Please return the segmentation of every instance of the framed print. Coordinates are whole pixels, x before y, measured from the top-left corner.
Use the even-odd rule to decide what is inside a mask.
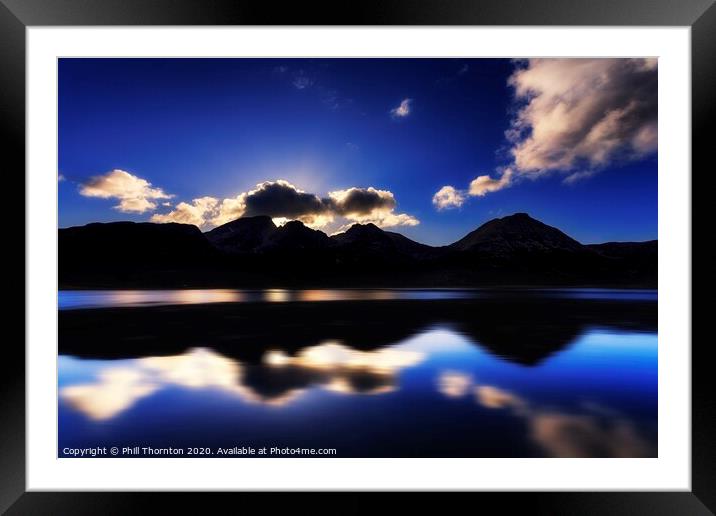
[[[349,491],[352,510],[378,501],[370,491],[461,491],[508,507],[548,513],[713,514],[713,389],[705,345],[696,334],[697,295],[711,285],[705,258],[714,253],[703,221],[708,219],[693,168],[705,166],[707,128],[713,116],[715,8],[710,2],[600,3],[395,2],[363,4],[352,12],[310,4],[281,9],[251,2],[93,3],[2,0],[2,109],[9,173],[25,194],[24,348],[9,338],[2,431],[3,509],[11,513],[131,513],[156,505],[192,513],[207,505],[208,491],[248,500],[246,491]],[[308,498],[293,494],[288,503],[323,504],[320,493]],[[158,491],[202,491],[169,502]]]

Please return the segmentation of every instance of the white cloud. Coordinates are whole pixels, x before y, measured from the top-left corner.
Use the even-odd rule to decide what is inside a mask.
[[[516,110],[506,134],[512,161],[508,167],[498,168],[496,177],[484,174],[472,180],[466,192],[447,185],[433,196],[433,203],[439,210],[462,205],[466,195],[478,197],[507,188],[524,177],[536,178],[551,173],[563,174],[565,184],[572,184],[590,177],[606,166],[623,161],[642,158],[657,150],[657,59],[558,59],[548,58],[519,61],[508,82],[515,92]]]
[[[434,194],[432,201],[438,210],[450,209],[460,207],[462,206],[466,199],[466,195],[464,191],[459,190],[449,185],[444,186]]]
[[[157,207],[156,200],[172,198],[174,196],[164,192],[161,188],[154,188],[148,181],[123,170],[115,169],[103,175],[95,176],[80,185],[80,194],[87,197],[94,197],[106,199],[117,199],[120,203],[113,207],[121,212],[132,213],[142,213],[153,210]]]
[[[411,114],[412,108],[412,99],[408,98],[402,100],[398,106],[390,110],[390,113],[393,118],[404,118]]]
[[[657,59],[532,59],[517,67],[508,82],[514,89],[517,102],[521,103],[507,132],[516,172],[522,174],[540,174],[553,171],[569,173],[577,169],[599,169],[616,161],[643,157],[657,149]]]
[[[443,186],[439,191],[434,194],[432,201],[435,206],[439,210],[449,209],[462,206],[469,197],[482,197],[488,193],[497,191],[511,186],[513,179],[513,172],[509,167],[498,171],[499,177],[494,178],[489,175],[481,175],[472,180],[466,190],[461,190],[449,185]]]
[[[501,176],[498,178],[493,178],[488,175],[483,175],[479,176],[470,182],[468,192],[470,196],[476,196],[481,197],[490,192],[494,192],[510,186],[513,174],[511,169],[506,169],[501,172]]]
[[[198,226],[203,226],[207,220],[213,217],[219,206],[219,200],[215,198],[206,196],[201,198],[195,199],[189,204],[185,202],[181,202],[176,205],[175,209],[168,213],[164,214],[153,214],[150,220],[153,222],[164,223],[173,222],[187,224],[192,224]]]

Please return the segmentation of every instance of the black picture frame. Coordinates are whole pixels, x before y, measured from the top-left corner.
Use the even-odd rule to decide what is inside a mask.
[[[692,74],[692,170],[668,171],[682,175],[692,186],[692,342],[683,342],[692,349],[692,490],[687,492],[466,493],[474,507],[496,507],[508,513],[517,510],[551,514],[716,514],[716,447],[713,440],[716,405],[712,394],[716,389],[708,354],[710,342],[697,337],[705,325],[707,304],[695,300],[708,294],[716,276],[708,267],[716,256],[716,246],[705,199],[706,168],[710,153],[709,128],[716,114],[716,0],[388,0],[347,3],[310,1],[282,3],[265,0],[0,0],[0,125],[2,133],[4,178],[15,199],[24,191],[25,149],[25,28],[34,26],[131,25],[460,25],[691,26]],[[162,512],[195,513],[225,506],[239,510],[258,500],[253,493],[72,493],[26,492],[25,353],[20,337],[9,337],[9,330],[3,343],[0,443],[0,511],[10,514],[128,514],[148,512],[155,506]],[[6,275],[5,284],[20,292],[21,270],[25,270],[25,226],[16,220],[20,208],[5,208],[13,214],[6,227],[15,233],[5,241]],[[322,494],[296,493],[259,501],[262,510],[274,508],[275,504],[289,502],[292,509],[337,510]],[[371,509],[382,503],[382,494],[352,493],[341,504],[341,514]],[[445,509],[445,502],[417,494],[410,498],[424,509]],[[12,319],[15,326],[24,319],[24,305],[13,300],[12,309],[23,312]],[[235,504],[237,495],[243,497],[240,505]],[[702,169],[699,177],[692,171]]]

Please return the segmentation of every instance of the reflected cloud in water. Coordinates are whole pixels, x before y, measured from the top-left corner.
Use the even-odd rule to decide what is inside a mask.
[[[548,344],[556,332],[544,330],[534,338],[512,339],[511,332],[488,332],[458,324],[433,324],[413,333],[407,325],[388,334],[382,326],[369,326],[371,318],[332,324],[313,332],[320,319],[310,318],[311,323],[286,325],[286,331],[262,333],[244,323],[248,318],[227,320],[240,322],[241,339],[210,339],[218,348],[194,348],[184,352],[177,341],[167,357],[158,355],[114,360],[59,356],[61,443],[81,444],[97,438],[98,424],[107,443],[147,433],[155,444],[166,444],[177,436],[190,446],[199,435],[216,447],[237,441],[312,445],[329,442],[338,446],[344,456],[480,456],[629,457],[656,456],[656,420],[657,351],[655,333],[584,328],[568,346]],[[283,291],[271,291],[278,303]]]
[[[491,385],[472,385],[471,375],[454,371],[443,371],[438,378],[438,390],[448,398],[465,396],[472,386],[476,402],[484,408],[494,410],[510,409],[514,415],[525,420],[528,426],[530,438],[551,456],[565,458],[608,457],[650,457],[655,455],[654,446],[641,436],[634,423],[622,416],[615,410],[592,403],[582,403],[580,413],[565,413],[552,408],[542,408],[533,406],[525,399],[507,390]]]
[[[274,366],[294,365],[298,367],[339,370],[362,370],[378,374],[395,374],[401,369],[415,365],[421,362],[425,357],[424,353],[392,348],[384,348],[372,351],[363,351],[355,350],[336,342],[329,342],[316,346],[312,346],[300,351],[294,358],[280,351],[271,351],[265,355],[264,361],[268,364]]]
[[[609,419],[598,417],[594,414],[583,414],[577,415],[554,412],[538,412],[529,419],[533,439],[540,444],[554,456],[559,457],[644,457],[655,456],[655,451],[638,432],[633,423],[624,418]]]
[[[296,388],[271,398],[262,396],[244,383],[244,369],[239,362],[222,356],[208,349],[195,348],[182,355],[165,357],[149,357],[132,360],[129,366],[109,366],[99,371],[95,382],[64,387],[60,389],[60,397],[76,409],[95,420],[108,420],[130,408],[140,400],[149,396],[164,388],[174,386],[190,389],[218,389],[225,393],[237,396],[245,402],[260,403],[272,406],[283,406],[300,395],[302,391]]]
[[[180,387],[188,389],[214,389],[236,397],[245,402],[275,407],[285,406],[296,400],[312,386],[320,387],[328,391],[345,394],[382,394],[396,391],[395,376],[401,369],[418,364],[424,359],[425,354],[397,349],[382,349],[371,352],[355,351],[334,341],[303,349],[295,358],[278,351],[268,352],[264,358],[265,366],[247,365],[204,348],[195,348],[181,355],[162,357],[148,357],[131,360],[129,365],[114,366],[110,365],[99,371],[95,382],[67,386],[60,389],[60,397],[77,410],[94,420],[108,420],[130,408],[139,401],[166,387]]]
[[[470,375],[456,371],[443,371],[438,378],[438,391],[448,398],[457,398],[464,397],[468,392],[473,381]]]

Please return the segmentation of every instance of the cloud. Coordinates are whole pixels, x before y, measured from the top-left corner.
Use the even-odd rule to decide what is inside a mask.
[[[449,185],[444,186],[433,195],[432,201],[438,211],[460,207],[464,204],[469,197],[482,197],[488,193],[497,191],[511,186],[513,179],[513,172],[509,167],[498,171],[499,176],[495,179],[489,175],[482,175],[477,177],[470,182],[466,190],[461,190]]]
[[[500,190],[510,186],[513,174],[511,169],[507,169],[502,172],[500,177],[495,179],[488,175],[483,175],[479,176],[470,182],[468,192],[470,196],[477,196],[481,197],[488,193]]]
[[[383,190],[378,190],[372,187],[366,188],[361,188],[353,187],[348,189],[329,192],[329,197],[332,202],[332,206],[335,211],[342,215],[353,215],[357,216],[370,214],[377,210],[390,211],[394,209],[396,205],[395,198],[391,192]]]
[[[103,175],[94,176],[80,185],[80,194],[87,197],[94,197],[107,199],[112,198],[120,201],[114,208],[124,213],[142,213],[153,210],[157,207],[156,200],[172,198],[174,196],[164,192],[161,188],[154,188],[148,181],[123,170],[115,169]]]
[[[508,82],[514,89],[516,101],[520,103],[506,135],[511,145],[510,153],[517,173],[537,175],[555,171],[570,174],[577,170],[597,170],[619,160],[637,159],[657,150],[657,59],[531,59],[518,65]]]
[[[412,108],[412,99],[408,98],[402,100],[398,106],[390,110],[391,117],[397,119],[404,118],[411,114]]]
[[[656,58],[624,59],[549,59],[520,60],[507,83],[514,89],[516,105],[509,129],[505,132],[509,145],[510,165],[497,169],[497,176],[482,175],[472,180],[466,192],[447,185],[433,196],[433,203],[439,210],[463,205],[466,195],[478,197],[507,188],[524,177],[536,178],[552,173],[562,174],[564,184],[573,184],[590,177],[606,166],[625,161],[642,158],[657,150],[657,117],[658,113],[657,62]]]
[[[392,192],[371,187],[365,188],[354,187],[344,190],[331,191],[325,198],[304,191],[287,181],[281,179],[274,181],[267,181],[257,184],[254,189],[241,193],[235,197],[221,200],[213,197],[204,197],[195,199],[190,203],[183,202],[178,204],[175,209],[165,214],[156,214],[150,219],[154,222],[177,222],[193,224],[203,228],[217,226],[238,218],[265,215],[278,220],[298,220],[310,227],[317,228],[326,226],[338,218],[348,221],[366,223],[371,222],[381,227],[410,226],[419,224],[419,220],[409,214],[395,213],[397,203]]]
[[[296,219],[309,214],[320,214],[326,212],[328,208],[322,199],[316,195],[307,193],[285,180],[267,181],[258,184],[255,189],[239,195],[238,199],[244,207],[243,216],[267,215],[273,217],[284,217]]]
[[[180,202],[171,212],[164,214],[153,214],[150,220],[153,222],[162,223],[173,222],[187,224],[192,224],[198,226],[202,226],[205,222],[207,218],[212,218],[216,216],[216,211],[219,206],[219,200],[215,198],[207,196],[193,200],[191,204],[184,202]]]
[[[65,176],[61,173],[59,173],[58,176],[58,182],[62,182],[66,180]]]
[[[434,194],[432,201],[438,210],[450,209],[460,207],[462,206],[466,199],[465,192],[458,190],[452,186],[447,185],[444,186]]]
[[[331,211],[353,222],[364,223],[372,223],[380,227],[411,226],[419,224],[419,220],[410,215],[393,213],[397,203],[392,192],[385,190],[379,190],[372,187],[364,188],[353,187],[348,189],[329,192],[328,201]]]

